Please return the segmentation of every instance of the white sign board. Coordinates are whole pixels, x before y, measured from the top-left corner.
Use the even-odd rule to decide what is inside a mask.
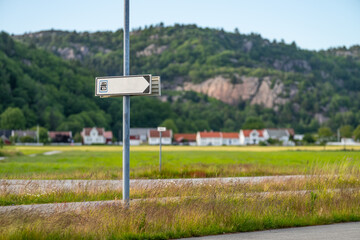
[[[166,127],[159,127],[158,126],[157,131],[162,132],[166,131]]]
[[[130,76],[121,76],[99,77],[95,78],[95,96],[113,96],[136,95],[147,95],[151,94],[151,75],[134,75]]]

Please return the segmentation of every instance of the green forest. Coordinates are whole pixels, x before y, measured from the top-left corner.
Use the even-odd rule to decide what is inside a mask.
[[[333,132],[345,125],[355,129],[360,122],[360,46],[335,48],[324,51],[310,51],[301,49],[294,43],[270,41],[257,34],[241,34],[236,28],[234,32],[226,32],[220,29],[199,28],[195,25],[176,25],[168,27],[159,24],[141,29],[135,29],[131,32],[130,49],[130,71],[133,75],[148,73],[161,76],[163,85],[163,97],[131,97],[131,127],[155,127],[161,124],[169,125],[176,132],[195,132],[203,129],[218,131],[237,131],[241,128],[266,127],[291,127],[300,133],[317,132],[320,127],[329,127]],[[49,130],[71,130],[75,135],[84,127],[97,126],[112,130],[116,138],[122,126],[122,98],[101,99],[94,96],[94,78],[99,76],[122,75],[122,30],[111,32],[69,32],[50,30],[41,32],[12,36],[4,32],[0,33],[0,129],[24,129],[31,128],[37,124]],[[200,83],[209,78],[221,75],[227,78],[233,83],[240,81],[238,76],[270,77],[281,81],[286,88],[282,94],[288,101],[273,108],[268,108],[245,101],[241,101],[235,105],[229,105],[206,95],[190,91],[178,91],[177,87],[185,82]],[[327,120],[320,124],[315,116],[319,113]],[[296,94],[290,95],[290,90],[296,88]]]

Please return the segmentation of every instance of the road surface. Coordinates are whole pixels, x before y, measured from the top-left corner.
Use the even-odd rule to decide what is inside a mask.
[[[353,222],[349,223],[342,223],[336,224],[315,226],[305,227],[291,228],[270,230],[264,231],[252,232],[229,234],[209,236],[204,237],[190,238],[186,238],[186,240],[256,240],[254,239],[261,240],[360,240],[360,222]]]

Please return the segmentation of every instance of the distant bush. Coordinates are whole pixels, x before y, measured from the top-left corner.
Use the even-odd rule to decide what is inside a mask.
[[[33,137],[29,136],[22,136],[24,137],[20,137],[20,142],[23,143],[34,143],[35,141],[35,139]]]
[[[264,141],[260,141],[259,144],[259,146],[267,146],[267,143]]]

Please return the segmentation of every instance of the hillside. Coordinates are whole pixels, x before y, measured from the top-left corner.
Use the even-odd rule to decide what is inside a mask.
[[[50,130],[71,130],[74,134],[80,132],[83,127],[100,126],[113,131],[116,137],[122,126],[122,98],[102,99],[94,97],[94,80],[96,73],[82,66],[77,62],[64,60],[44,50],[38,48],[34,45],[25,45],[15,41],[7,33],[0,33],[0,114],[4,114],[7,108],[19,108],[22,112],[26,121],[20,128],[29,128],[38,124]],[[131,97],[131,127],[156,127],[165,121],[169,124],[176,125],[178,131],[185,132],[193,132],[206,129],[234,131],[239,129],[246,119],[239,109],[203,95],[192,92],[175,92],[171,91],[165,96],[160,98],[148,97]],[[0,123],[0,128],[10,128]],[[259,113],[254,112],[251,116],[255,116]]]
[[[349,49],[339,48],[318,52],[299,49],[295,43],[289,44],[267,40],[256,34],[246,35],[238,32],[230,33],[222,30],[198,28],[194,25],[177,25],[170,27],[164,27],[160,24],[143,29],[137,29],[131,32],[131,74],[150,73],[161,76],[166,96],[160,99],[173,111],[165,117],[175,120],[180,130],[192,130],[196,127],[189,127],[194,120],[198,118],[207,122],[209,127],[215,130],[227,128],[236,130],[249,118],[257,117],[267,126],[292,126],[299,132],[314,131],[321,125],[328,125],[334,130],[341,125],[348,124],[355,126],[360,122],[360,72],[359,45]],[[52,30],[12,37],[31,48],[35,47],[46,50],[64,59],[66,63],[93,74],[92,77],[104,75],[122,75],[122,30],[114,32],[77,33]],[[208,118],[203,118],[200,111],[194,111],[195,115],[187,114],[200,106],[205,109],[207,105],[193,100],[197,98],[214,100],[203,95],[218,99],[227,104],[218,103],[222,109],[229,109],[230,114],[219,114],[218,120],[213,120],[218,113],[212,106],[207,108]],[[115,117],[101,104],[108,101],[92,100],[112,117],[112,127],[122,116]],[[201,94],[185,94],[184,91],[195,91]],[[181,124],[188,121],[187,128],[182,128]],[[185,111],[184,109],[188,100],[190,104]],[[230,127],[224,127],[227,120]],[[160,100],[152,99],[152,104]],[[189,95],[190,99],[183,98]],[[88,84],[93,84],[91,79]]]

